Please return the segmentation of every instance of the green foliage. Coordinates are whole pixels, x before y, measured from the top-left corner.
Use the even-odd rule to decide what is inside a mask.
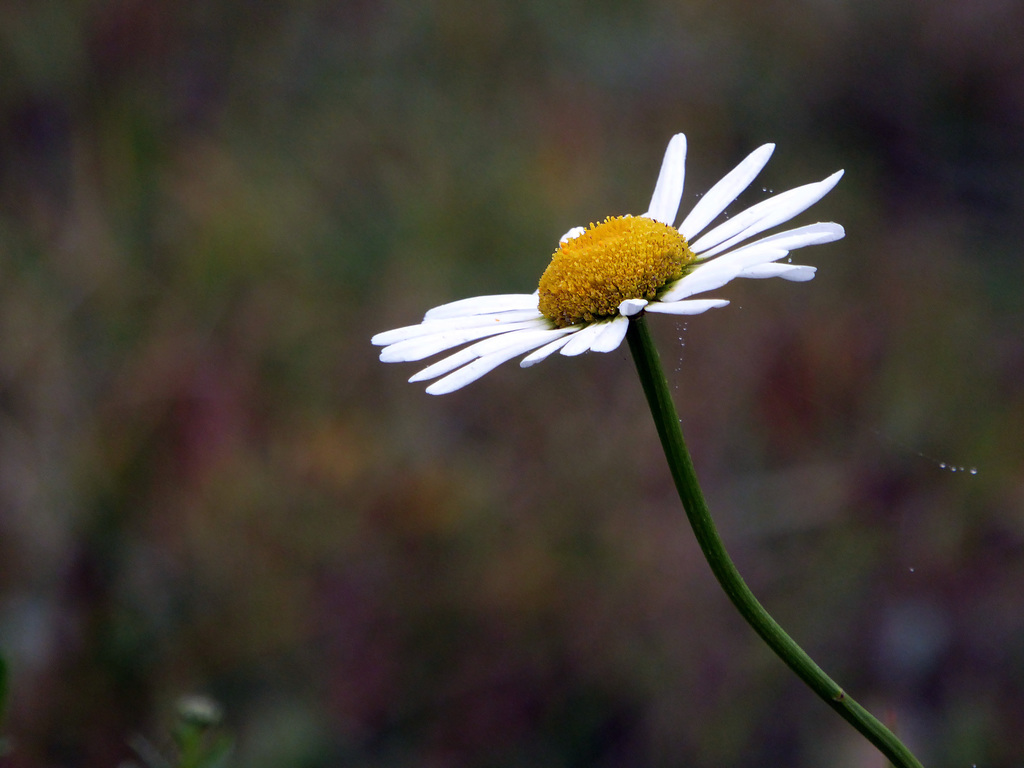
[[[232,737],[221,730],[222,713],[218,703],[200,696],[187,696],[178,703],[178,718],[171,732],[172,748],[167,756],[149,741],[141,737],[135,737],[132,746],[147,768],[226,768],[233,745]]]

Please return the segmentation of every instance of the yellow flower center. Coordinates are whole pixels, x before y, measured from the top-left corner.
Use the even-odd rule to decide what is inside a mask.
[[[696,258],[685,239],[675,228],[645,217],[608,217],[598,225],[592,224],[578,236],[561,244],[541,278],[539,285],[539,310],[559,327],[615,315],[622,301],[629,299],[654,299],[658,291],[669,282],[682,277],[687,267]]]

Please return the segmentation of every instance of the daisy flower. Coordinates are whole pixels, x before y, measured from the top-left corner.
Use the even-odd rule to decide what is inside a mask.
[[[690,297],[720,288],[735,278],[780,277],[794,282],[813,279],[815,267],[778,262],[797,248],[839,240],[845,235],[843,227],[833,222],[819,222],[752,239],[800,214],[827,194],[843,176],[841,170],[822,180],[773,195],[704,232],[764,168],[776,145],[767,143],[753,152],[702,196],[678,226],[674,227],[683,193],[687,144],[684,134],[677,134],[669,142],[648,210],[640,216],[616,216],[565,233],[534,293],[480,296],[444,304],[428,311],[421,323],[376,334],[370,342],[383,348],[379,358],[384,362],[415,362],[468,344],[411,376],[411,382],[436,380],[425,389],[432,395],[456,391],[520,354],[522,367],[530,366],[557,352],[567,356],[616,350],[625,336],[630,318],[642,312],[692,316],[729,303],[723,299]]]

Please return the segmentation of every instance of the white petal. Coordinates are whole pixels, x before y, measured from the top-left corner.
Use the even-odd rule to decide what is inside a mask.
[[[436,362],[413,375],[408,381],[413,382],[427,380],[443,375],[478,358],[526,343],[529,350],[543,344],[559,332],[557,328],[553,330],[529,330],[513,332],[478,342]]]
[[[513,335],[517,337],[504,346],[491,351],[432,384],[426,389],[427,393],[435,395],[450,393],[478,379],[498,366],[516,356],[546,343],[552,334],[549,330],[541,332],[525,332]]]
[[[603,327],[601,332],[590,347],[591,351],[607,353],[617,349],[620,345],[627,332],[630,318],[620,315],[609,322],[602,324]]]
[[[561,237],[559,243],[563,244],[568,241],[574,239],[586,231],[584,227],[577,226],[572,228]]]
[[[738,267],[742,268],[742,276],[747,277],[749,269],[754,266],[775,261],[787,255],[791,249],[835,241],[842,238],[845,234],[843,227],[831,222],[813,224],[779,233],[760,239],[717,257],[708,263],[708,267],[719,266]]]
[[[758,240],[757,243],[770,244],[775,247],[793,250],[803,247],[831,242],[841,239],[845,236],[845,231],[842,226],[833,222],[818,222],[777,233]]]
[[[740,275],[744,270],[757,265],[772,262],[787,256],[789,252],[759,241],[724,255],[698,266],[689,274],[669,286],[659,299],[663,303],[672,302],[693,295],[722,287]]]
[[[521,367],[526,368],[540,362],[563,347],[570,339],[570,333],[574,333],[581,328],[577,326],[573,326],[563,329],[565,335],[548,343],[526,356],[520,362]]]
[[[647,311],[651,312],[678,315],[691,315],[700,314],[710,309],[724,307],[730,303],[726,300],[704,299],[702,300],[689,300],[666,303],[660,302],[653,302],[648,306]]]
[[[469,363],[481,356],[473,347],[467,347],[420,370],[407,380],[411,383],[434,379]]]
[[[843,171],[838,171],[822,181],[801,186],[776,195],[749,208],[715,228],[690,246],[694,251],[706,259],[733,245],[792,218],[813,205],[832,189],[843,175]]]
[[[428,320],[494,313],[515,310],[537,309],[537,293],[532,294],[512,294],[481,296],[464,299],[438,306],[430,310],[425,314],[424,319]]]
[[[371,339],[371,343],[378,346],[386,346],[418,337],[422,337],[457,330],[488,327],[501,328],[523,321],[539,319],[543,316],[537,310],[520,310],[487,315],[480,315],[450,318],[441,320],[427,320],[419,324],[404,327],[376,334]]]
[[[686,145],[685,135],[680,133],[673,136],[667,147],[655,189],[647,212],[642,215],[671,226],[677,215],[683,191],[685,171]]]
[[[711,274],[720,269],[725,270],[740,270],[758,264],[776,261],[789,255],[789,251],[782,248],[773,247],[773,243],[762,241],[755,242],[721,255],[701,267]]]
[[[605,322],[593,322],[574,334],[561,350],[561,354],[567,356],[575,356],[588,351],[604,329]]]
[[[418,337],[395,343],[383,349],[380,355],[381,362],[408,362],[417,361],[468,342],[500,334],[523,330],[542,330],[550,327],[550,321],[543,318],[497,326],[492,325],[460,330],[447,331],[424,337]]]
[[[808,266],[772,263],[767,263],[746,268],[740,273],[739,277],[750,278],[764,278],[777,277],[796,282],[810,281],[815,276],[816,268]]]
[[[717,260],[695,269],[689,274],[674,283],[659,299],[659,303],[671,303],[695,294],[719,288],[731,281],[739,274],[741,267],[721,266]]]
[[[744,191],[767,163],[776,145],[769,143],[758,148],[711,188],[698,202],[679,226],[679,231],[688,241],[698,234]]]
[[[620,303],[618,310],[620,314],[626,317],[632,317],[639,313],[648,303],[648,301],[644,299],[627,299]]]
[[[777,260],[787,255],[791,250],[812,245],[830,242],[840,239],[845,235],[844,229],[838,224],[828,222],[813,224],[789,230],[765,237],[718,256],[712,263],[746,267]]]

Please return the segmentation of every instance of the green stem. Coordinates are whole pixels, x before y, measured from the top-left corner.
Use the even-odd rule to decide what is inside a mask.
[[[800,679],[889,759],[898,768],[922,768],[921,764],[890,730],[847,694],[810,658],[767,612],[746,585],[728,554],[714,524],[699,485],[692,461],[683,439],[680,423],[658,355],[642,313],[630,320],[627,338],[679,495],[698,542],[716,578],[736,608],[757,633]]]

